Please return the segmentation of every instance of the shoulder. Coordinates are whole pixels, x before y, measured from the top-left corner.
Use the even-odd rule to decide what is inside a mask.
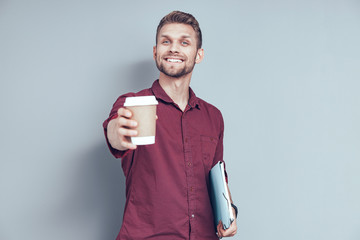
[[[221,117],[222,119],[222,114],[220,110],[218,108],[211,104],[200,98],[198,98],[198,101],[200,109],[204,109],[205,111],[209,112],[209,114],[215,115]]]

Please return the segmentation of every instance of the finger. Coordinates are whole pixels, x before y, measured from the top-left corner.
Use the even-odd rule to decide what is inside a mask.
[[[121,138],[123,136],[128,137],[133,137],[137,136],[138,132],[137,130],[129,129],[122,127],[118,129],[118,132]]]
[[[219,228],[220,230],[219,231],[221,235],[221,237],[223,237],[227,236],[226,233],[226,229],[225,231],[224,226],[222,222],[220,220],[220,224]]]
[[[232,229],[229,228],[225,230],[223,230],[225,231],[221,234],[225,237],[233,236],[233,232]]]
[[[236,234],[237,230],[237,228],[235,224],[234,226],[233,222],[228,229],[224,230],[224,232],[222,233],[224,237],[234,236]]]
[[[128,119],[123,117],[119,118],[118,122],[121,128],[122,127],[133,128],[137,126],[137,121]]]
[[[128,149],[132,149],[133,150],[137,148],[137,146],[131,143],[131,141],[129,137],[123,137],[121,142],[120,144],[124,147]]]
[[[218,237],[220,238],[223,237],[222,230],[223,232],[222,225],[221,221],[220,220],[217,226]]]
[[[122,116],[127,118],[131,118],[132,114],[132,113],[129,109],[123,108],[119,108],[117,114],[118,112],[118,116]]]

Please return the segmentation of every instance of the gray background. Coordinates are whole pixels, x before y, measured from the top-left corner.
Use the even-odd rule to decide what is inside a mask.
[[[191,84],[197,95],[217,106],[223,113],[225,120],[225,156],[233,198],[239,207],[238,235],[232,239],[268,240],[360,240],[360,83],[360,2],[355,0],[259,1],[161,1],[69,0],[59,1],[37,0],[0,0],[0,99],[1,108],[0,160],[0,239],[63,240],[113,240],[120,229],[124,202],[124,179],[119,161],[112,157],[105,144],[101,124],[108,114],[113,103],[120,94],[148,87],[159,76],[152,58],[156,27],[162,16],[175,9],[186,11],[196,15],[203,31],[205,54],[204,62],[196,66]]]

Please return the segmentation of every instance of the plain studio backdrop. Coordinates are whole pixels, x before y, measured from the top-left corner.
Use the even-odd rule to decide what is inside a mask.
[[[205,54],[204,61],[195,67],[191,85],[197,95],[221,109],[225,120],[225,158],[233,199],[239,208],[238,233],[233,239],[258,240],[360,240],[360,4],[359,0],[223,1],[161,1],[71,0],[59,1],[37,0],[0,0],[0,147],[0,240],[30,239],[35,240],[110,240],[115,238],[121,226],[125,197],[125,185],[120,160],[114,159],[107,149],[101,126],[117,97],[123,93],[148,88],[159,75],[152,57],[156,27],[161,18],[173,9],[192,13],[199,21],[203,34]]]

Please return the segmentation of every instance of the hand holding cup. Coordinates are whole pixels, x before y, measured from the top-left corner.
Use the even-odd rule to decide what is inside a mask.
[[[157,120],[156,111],[158,103],[155,96],[138,96],[136,97],[127,97],[125,101],[124,106],[132,112],[132,116],[131,119],[135,120],[138,124],[136,128],[137,132],[137,136],[131,136],[131,142],[136,145],[147,145],[155,143],[156,125],[156,118]]]
[[[121,151],[129,149],[136,149],[136,145],[146,145],[155,143],[156,123],[157,116],[156,115],[156,106],[158,103],[154,96],[140,96],[138,97],[127,97],[123,107],[118,109],[118,117],[109,122],[107,133],[108,139],[112,147]]]
[[[117,114],[118,112],[118,117],[114,119],[109,122],[108,127],[107,135],[110,143],[112,147],[118,150],[123,151],[129,149],[136,149],[136,145],[131,142],[131,137],[137,136],[138,132],[136,128],[138,124],[136,120],[132,120],[131,118],[133,114],[129,109],[123,108],[119,108]]]

